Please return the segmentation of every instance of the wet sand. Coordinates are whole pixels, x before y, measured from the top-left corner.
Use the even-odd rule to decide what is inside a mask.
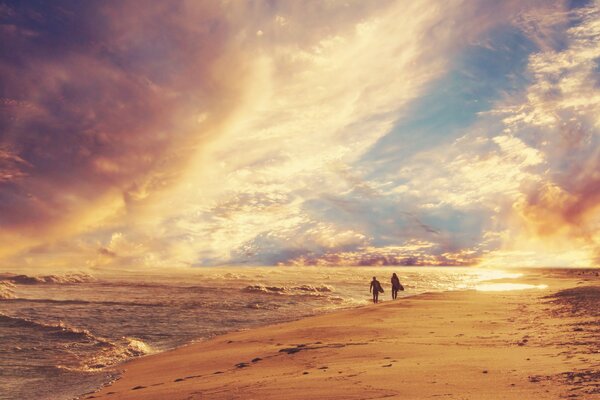
[[[547,283],[547,289],[490,292],[471,291],[428,294],[381,303],[256,329],[232,333],[165,353],[145,357],[122,365],[123,377],[97,393],[87,394],[81,398],[118,399],[377,399],[382,398],[425,399],[521,399],[600,398],[600,283],[595,271],[586,275],[568,278],[539,277],[527,283]]]

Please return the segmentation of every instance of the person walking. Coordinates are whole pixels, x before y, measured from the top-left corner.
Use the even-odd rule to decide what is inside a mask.
[[[392,299],[396,299],[399,290],[404,290],[404,288],[400,282],[398,276],[394,272],[391,278],[392,294]]]
[[[372,292],[373,296],[373,303],[378,303],[378,299],[379,293],[383,293],[384,291],[380,283],[376,278],[375,276],[374,276],[371,282],[370,287],[370,292]]]

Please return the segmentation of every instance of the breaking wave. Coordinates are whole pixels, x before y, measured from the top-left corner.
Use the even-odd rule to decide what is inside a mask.
[[[56,343],[64,343],[64,347],[68,349],[71,354],[78,354],[77,362],[71,365],[62,365],[61,368],[74,371],[96,371],[114,365],[131,358],[152,353],[153,349],[141,340],[129,337],[123,337],[117,342],[96,336],[88,330],[72,327],[61,321],[55,324],[45,323],[0,313],[0,323],[3,327],[22,328],[29,328],[44,334],[46,338]],[[81,351],[77,350],[79,345]]]
[[[55,299],[33,298],[18,298],[14,297],[7,297],[6,300],[17,303],[19,302],[36,303],[59,304],[64,305],[103,305],[110,306],[153,307],[162,307],[168,305],[167,303],[153,302],[146,303],[133,301],[132,302],[124,301],[106,301],[76,300],[63,300]],[[1,294],[1,288],[2,282],[0,282],[0,292]],[[0,299],[2,298],[0,294]]]
[[[15,297],[14,291],[15,285],[11,282],[4,281],[0,281],[0,299],[14,299]]]
[[[308,292],[315,292],[319,293],[334,292],[334,288],[332,286],[328,285],[317,286],[307,285],[300,285],[302,286],[295,287],[292,289],[296,290]]]
[[[268,286],[260,284],[256,285],[252,285],[246,286],[243,290],[244,292],[253,293],[260,293],[278,295],[293,295],[316,296],[322,296],[326,293],[330,293],[335,291],[333,287],[329,285],[314,286],[310,285],[305,285],[289,287],[281,286]]]
[[[16,284],[28,285],[41,284],[69,284],[89,282],[94,281],[94,277],[86,273],[69,273],[62,275],[31,276],[25,275],[20,275],[4,274],[0,276],[3,282],[10,282]]]
[[[11,316],[0,313],[0,323],[5,326],[20,328],[25,327],[34,329],[45,332],[58,338],[73,340],[76,339],[100,343],[111,344],[106,340],[94,336],[91,332],[85,329],[80,329],[68,326],[64,322],[60,321],[56,324],[48,324],[21,317]]]
[[[125,337],[122,338],[123,344],[117,344],[109,341],[110,346],[94,354],[82,363],[78,369],[84,371],[97,371],[117,364],[131,358],[153,353],[154,349],[143,341],[135,338]]]
[[[270,286],[265,286],[260,284],[258,285],[250,285],[244,288],[243,291],[251,293],[256,293],[277,294],[283,294],[287,291],[285,287]]]

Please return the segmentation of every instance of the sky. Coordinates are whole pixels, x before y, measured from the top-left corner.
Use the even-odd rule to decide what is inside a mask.
[[[552,266],[598,266],[600,259],[600,1],[391,1],[336,0],[314,1],[59,1],[0,1],[0,264],[1,268],[172,267],[235,265],[415,265]]]

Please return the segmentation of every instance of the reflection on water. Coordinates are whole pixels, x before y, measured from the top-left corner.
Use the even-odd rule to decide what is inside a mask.
[[[523,277],[523,273],[510,272],[501,270],[485,269],[479,269],[479,277],[481,281],[486,281],[500,279],[515,279]]]
[[[487,283],[483,284],[479,284],[474,287],[478,291],[510,291],[514,290],[537,289],[546,289],[548,286],[544,284],[534,285],[530,284],[518,283]]]

